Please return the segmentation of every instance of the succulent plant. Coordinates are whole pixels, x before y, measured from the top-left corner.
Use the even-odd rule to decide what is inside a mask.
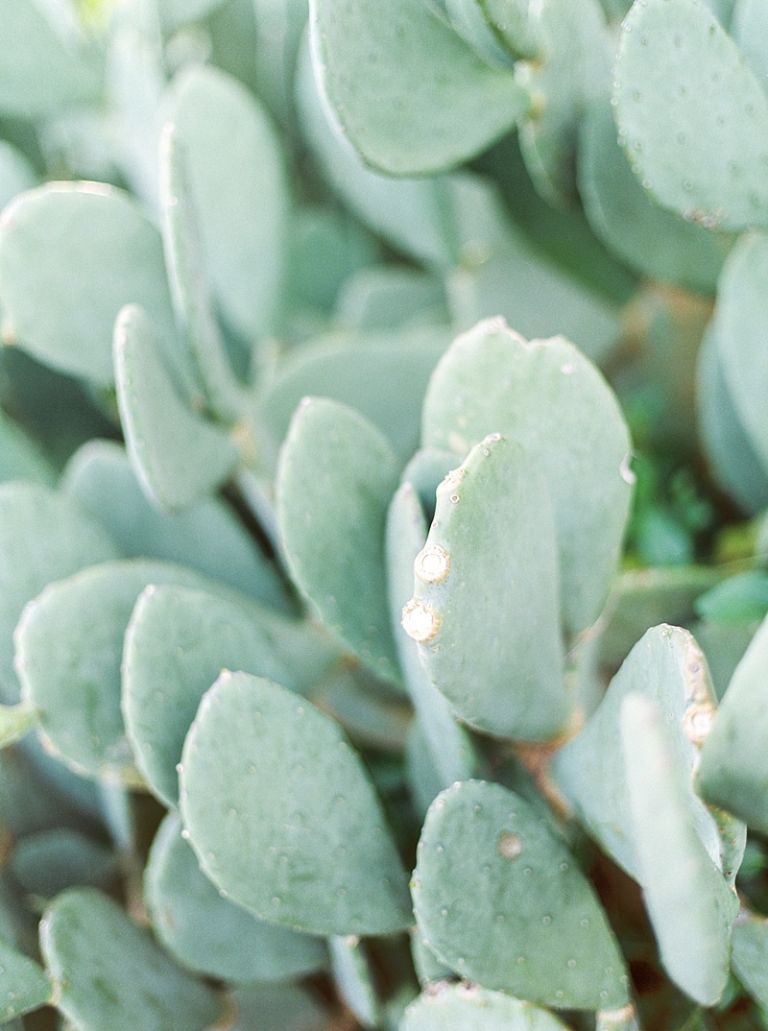
[[[14,1031],[557,1031],[741,1031],[768,1026],[768,569],[768,356],[768,243],[768,16],[756,0],[0,0],[0,798],[0,1023]]]

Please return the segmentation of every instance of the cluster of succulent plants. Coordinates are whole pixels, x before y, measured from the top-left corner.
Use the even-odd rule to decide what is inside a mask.
[[[763,0],[110,0],[0,0],[0,1024],[16,1031],[588,1031],[745,1031],[768,1026],[768,351],[768,7]]]

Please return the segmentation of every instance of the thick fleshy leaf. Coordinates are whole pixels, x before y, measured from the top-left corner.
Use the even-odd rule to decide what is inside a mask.
[[[387,610],[384,538],[387,506],[396,485],[396,462],[387,442],[371,424],[345,405],[324,399],[307,399],[299,406],[281,453],[277,478],[277,510],[281,536],[291,574],[304,595],[311,601],[324,623],[368,664],[386,678],[397,679],[397,661]]]
[[[181,814],[204,871],[226,895],[262,919],[317,935],[384,934],[404,928],[411,920],[404,873],[367,774],[336,724],[308,703],[276,684],[244,674],[224,673],[205,697],[185,743],[181,776]]]
[[[401,1031],[565,1031],[565,1027],[553,1014],[522,1000],[513,998],[503,993],[488,991],[471,984],[452,984],[445,982],[431,988],[408,1007],[400,1027]]]
[[[764,1008],[768,1003],[768,920],[746,913],[741,914],[733,929],[732,956],[733,969],[740,981],[752,997]]]
[[[4,140],[0,140],[0,210],[18,194],[35,186],[38,178],[33,168],[23,153],[11,144]]]
[[[223,1007],[214,992],[177,967],[144,931],[133,925],[115,903],[92,889],[73,889],[59,896],[46,913],[40,927],[41,949],[54,986],[57,1008],[81,1031],[137,1031],[203,1031],[218,1018]]]
[[[309,395],[328,397],[355,408],[385,435],[401,461],[408,459],[418,443],[421,407],[430,376],[451,337],[448,328],[425,328],[398,332],[399,341],[393,341],[390,334],[367,334],[360,340],[351,339],[347,342],[321,341],[303,347],[288,359],[278,372],[261,399],[260,413],[279,442],[285,437],[292,416],[302,398]]]
[[[559,835],[521,798],[497,784],[468,780],[443,792],[430,807],[419,843],[417,865],[412,884],[417,923],[431,950],[460,974],[487,988],[499,989],[535,1003],[566,1008],[594,1009],[623,1006],[627,1001],[627,977],[617,943],[594,892]]]
[[[142,304],[158,327],[159,336],[169,347],[169,356],[175,345],[171,303],[166,282],[160,234],[130,197],[123,192],[102,183],[52,183],[20,195],[0,217],[0,286],[5,316],[19,345],[40,361],[103,386],[113,383],[112,346],[113,325],[120,309],[128,302]]]
[[[522,446],[542,476],[551,498],[557,537],[563,616],[567,628],[575,632],[593,623],[603,607],[617,565],[632,491],[633,475],[627,467],[630,444],[627,428],[613,393],[596,368],[572,345],[561,338],[527,343],[500,320],[486,320],[456,340],[436,368],[426,396],[423,419],[423,444],[450,449],[461,457],[488,434],[499,433]]]
[[[179,396],[158,351],[155,328],[142,308],[130,305],[121,310],[115,325],[114,342],[115,375],[119,408],[130,460],[145,492],[159,507],[170,510],[183,508],[221,485],[231,473],[238,461],[238,451],[231,438],[217,426],[191,411]]]
[[[19,688],[13,668],[13,632],[26,603],[36,596],[49,582],[68,576],[84,566],[118,557],[115,546],[100,525],[71,499],[40,485],[24,482],[12,482],[0,486],[0,695],[4,701],[12,703],[18,700]]]
[[[642,882],[641,854],[629,800],[629,785],[620,730],[622,703],[629,693],[641,693],[660,706],[673,747],[674,763],[673,773],[686,788],[682,797],[686,819],[694,829],[701,847],[714,865],[732,882],[742,855],[731,855],[721,839],[718,821],[693,790],[693,775],[698,765],[702,743],[715,712],[716,700],[703,654],[688,630],[662,625],[649,630],[633,649],[609,687],[603,701],[582,731],[555,755],[552,768],[553,781],[575,811],[580,821],[611,857],[631,875]],[[741,840],[740,854],[743,850],[744,827],[732,828]]]
[[[123,657],[123,686],[122,705],[127,731],[140,769],[151,789],[170,806],[178,805],[178,765],[186,735],[203,695],[224,669],[240,670],[273,678],[290,687],[301,690],[336,662],[339,654],[309,626],[293,623],[243,599],[220,597],[207,591],[169,585],[152,587],[142,593],[132,613],[125,638]]]
[[[236,983],[250,983],[258,981],[281,981],[303,976],[322,967],[328,960],[321,940],[261,922],[250,913],[222,897],[200,868],[194,852],[182,836],[180,821],[176,815],[168,814],[157,833],[148,860],[144,876],[145,896],[155,931],[172,956],[184,966],[200,974]]]
[[[273,329],[280,297],[287,227],[288,183],[279,141],[267,113],[238,81],[213,68],[198,64],[183,73],[172,89],[169,113],[177,142],[185,158],[192,201],[199,222],[205,265],[217,299],[226,318],[247,341]]]
[[[292,612],[295,605],[288,599],[286,588],[273,563],[267,559],[229,507],[218,498],[204,498],[178,513],[159,512],[146,498],[123,448],[114,442],[94,440],[84,445],[71,459],[63,473],[62,488],[104,526],[118,546],[122,555],[129,558],[155,558],[184,565],[233,587],[278,610]]]
[[[339,994],[364,1028],[376,1028],[380,1026],[382,1017],[380,1000],[378,996],[372,967],[363,943],[358,936],[330,937],[331,971]]]
[[[80,773],[92,777],[107,776],[133,783],[137,781],[131,750],[126,739],[120,705],[123,638],[136,598],[149,583],[175,583],[190,586],[201,586],[207,582],[191,571],[164,563],[137,560],[99,564],[47,587],[24,611],[16,632],[16,662],[24,699],[37,709],[40,733],[53,752]]]
[[[51,899],[66,889],[76,886],[89,886],[107,889],[119,874],[116,858],[110,849],[79,832],[65,828],[57,828],[27,836],[17,843],[12,856],[10,866],[14,878],[25,893],[44,899]]]
[[[736,229],[768,223],[768,98],[734,42],[701,0],[647,0],[635,4],[624,22],[616,64],[614,94],[619,129],[636,174],[661,204],[709,227]]]
[[[610,249],[642,275],[712,294],[731,241],[729,236],[718,234],[661,207],[656,203],[634,173],[620,145],[612,110],[607,102],[594,105],[580,129],[579,178],[580,191],[590,223],[595,232]]]
[[[417,175],[439,171],[474,156],[515,124],[531,103],[509,69],[494,68],[484,63],[463,40],[423,4],[402,0],[391,0],[385,7],[373,0],[313,0],[309,9],[316,74],[345,132],[368,163],[394,175]]]
[[[455,713],[472,726],[496,736],[540,741],[555,736],[567,723],[569,706],[563,679],[563,659],[559,614],[559,586],[554,528],[546,487],[526,453],[497,434],[474,447],[463,464],[444,479],[437,491],[437,510],[424,547],[416,557],[414,598],[403,609],[403,627],[419,645],[421,660],[434,686],[447,698]]]
[[[764,358],[764,342],[768,324],[764,301],[764,285],[768,276],[768,235],[761,232],[742,236],[726,262],[719,284],[714,335],[720,367],[739,422],[743,425],[747,437],[764,470],[768,471],[768,433],[763,402],[768,385],[768,372]]]
[[[49,1004],[53,993],[52,986],[44,972],[38,965],[4,941],[0,940],[0,1022],[4,1025],[15,1018]]]
[[[65,38],[65,33],[59,32],[52,18],[46,16],[44,6],[32,0],[0,0],[0,23],[3,27],[3,60],[0,69],[0,113],[20,118],[34,118],[53,114],[67,106],[81,104],[95,99],[99,87],[98,65],[81,41]]]
[[[664,966],[672,979],[699,1003],[712,1007],[722,995],[728,976],[732,924],[739,907],[737,896],[707,852],[693,823],[688,796],[689,784],[674,760],[675,744],[667,729],[665,713],[653,698],[630,691],[621,704],[621,737],[625,753],[628,796],[644,896]]]
[[[768,618],[761,626],[735,670],[703,749],[698,775],[699,790],[707,800],[732,812],[763,833],[768,832],[768,798],[764,789],[768,772],[768,751],[765,747],[768,718],[765,703],[765,671],[768,652]]]

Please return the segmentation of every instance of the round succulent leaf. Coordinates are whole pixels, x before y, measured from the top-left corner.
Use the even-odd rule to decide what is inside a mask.
[[[118,557],[115,546],[100,525],[73,500],[42,485],[17,481],[0,485],[0,697],[11,704],[19,699],[18,680],[13,668],[13,632],[25,605],[50,582],[70,575],[82,567]]]
[[[596,896],[561,837],[524,800],[497,784],[468,780],[444,791],[430,806],[419,843],[412,890],[418,925],[430,950],[461,975],[487,988],[501,990],[536,1004],[575,1009],[618,1008],[627,1002],[628,982],[619,948]]]
[[[708,854],[695,827],[690,808],[688,781],[674,760],[675,747],[662,707],[650,696],[630,691],[621,702],[620,729],[625,758],[629,805],[645,902],[665,969],[674,982],[701,1005],[714,1006],[721,997],[728,979],[732,926],[740,905],[736,894]]]
[[[630,442],[627,427],[614,395],[598,370],[571,344],[561,338],[527,342],[498,319],[486,320],[456,339],[434,371],[426,396],[423,417],[423,445],[449,449],[462,456],[488,434],[499,433],[522,446],[544,480],[552,502],[559,560],[563,614],[566,627],[575,633],[592,623],[603,608],[618,562],[635,477],[628,468]]]
[[[112,345],[113,326],[118,312],[128,302],[140,303],[157,323],[161,339],[175,342],[171,304],[167,286],[160,235],[129,195],[103,183],[51,183],[19,195],[0,216],[0,288],[5,316],[20,347],[57,370],[85,378],[101,387],[113,384]]]
[[[370,264],[351,273],[342,285],[335,309],[335,317],[340,325],[358,331],[393,331],[447,322],[444,285],[438,277],[431,273],[397,265]]]
[[[436,513],[424,547],[416,559],[414,597],[403,609],[403,627],[418,642],[421,661],[433,685],[446,697],[453,711],[469,725],[495,736],[529,740],[547,740],[563,729],[570,712],[565,687],[559,613],[559,589],[554,530],[546,487],[525,452],[496,434],[476,446],[458,469],[447,475],[438,488]]]
[[[721,370],[738,419],[763,470],[762,480],[768,475],[768,433],[766,429],[764,399],[768,384],[768,376],[763,359],[765,335],[768,331],[768,319],[764,304],[764,284],[768,271],[768,235],[760,232],[742,235],[729,256],[719,282],[714,335]]]
[[[213,991],[179,968],[156,944],[147,932],[136,927],[116,904],[93,889],[72,889],[59,896],[46,912],[40,926],[40,945],[49,974],[53,982],[57,1009],[81,1031],[137,1031],[205,1031],[221,1014],[221,1001]]]
[[[361,763],[336,723],[284,688],[261,678],[225,672],[204,698],[185,744],[180,777],[182,819],[205,872],[226,895],[264,920],[319,935],[386,934],[407,927],[411,917],[403,868],[384,822],[384,813]]]
[[[53,991],[52,986],[45,973],[37,964],[0,938],[0,1021],[4,1026],[7,1022],[51,1003]]]
[[[566,1026],[552,1014],[528,1002],[513,998],[500,992],[489,991],[472,984],[442,982],[432,985],[408,1007],[400,1026],[400,1031],[566,1031]]]
[[[702,0],[648,0],[634,5],[623,24],[615,70],[614,97],[620,137],[640,182],[665,206],[707,226],[738,230],[768,222],[768,97],[735,43]]]
[[[171,813],[166,816],[155,837],[148,859],[144,877],[144,893],[155,933],[172,956],[182,965],[199,974],[236,983],[283,981],[304,976],[323,967],[327,960],[324,944],[321,940],[259,921],[252,914],[224,898],[201,870],[192,848],[184,839],[179,818]]]
[[[768,718],[764,701],[765,667],[768,655],[768,617],[762,623],[734,672],[702,751],[697,780],[699,791],[711,804],[725,808],[762,833],[768,832],[768,800],[764,789],[768,770],[768,758],[765,747]]]
[[[27,836],[16,843],[10,863],[10,869],[14,879],[25,893],[44,899],[51,899],[66,889],[76,886],[107,888],[114,882],[118,874],[117,860],[111,849],[76,830],[59,827]]]
[[[134,304],[120,310],[114,330],[114,354],[118,407],[131,463],[146,494],[158,507],[168,510],[185,508],[200,497],[217,489],[229,476],[239,461],[238,451],[232,439],[218,426],[195,413],[182,400],[158,351],[156,330],[146,312]]]
[[[241,670],[269,677],[301,691],[338,660],[338,652],[305,624],[295,624],[243,599],[220,596],[209,591],[166,584],[147,588],[138,598],[125,633],[122,674],[122,706],[126,729],[138,766],[151,790],[165,803],[174,807],[178,804],[178,773],[184,741],[201,699],[223,669]]]
[[[690,633],[682,628],[663,625],[648,630],[630,653],[614,677],[600,705],[580,733],[556,753],[551,768],[555,784],[592,837],[631,876],[643,883],[639,848],[630,804],[629,787],[620,729],[623,700],[631,693],[643,694],[659,705],[669,734],[675,775],[684,786],[685,819],[692,825],[704,851],[718,868],[723,870],[723,847],[716,818],[693,789],[693,775],[699,763],[702,744],[714,717],[717,703],[704,654]],[[736,869],[723,871],[730,878],[735,877]]]
[[[469,732],[457,722],[445,696],[435,686],[421,661],[418,644],[407,635],[402,625],[402,611],[412,596],[414,581],[414,562],[424,546],[427,533],[427,525],[416,491],[409,482],[404,482],[395,494],[388,510],[386,534],[389,597],[392,626],[405,684],[416,711],[437,776],[440,789],[470,777],[476,772],[478,759]]]
[[[581,125],[578,168],[580,193],[592,228],[608,248],[639,273],[653,279],[712,294],[732,240],[730,236],[717,233],[659,206],[637,178],[618,140],[618,131],[611,106],[607,102],[594,104]]]
[[[277,477],[277,514],[283,547],[293,580],[315,608],[322,621],[370,667],[386,679],[398,679],[396,652],[390,626],[386,595],[384,541],[387,506],[396,486],[396,462],[388,443],[374,426],[352,409],[333,400],[305,398],[295,414],[280,455]]]
[[[518,85],[510,69],[494,68],[483,62],[465,42],[424,4],[393,0],[384,7],[373,0],[311,0],[310,23],[315,72],[342,128],[368,164],[394,175],[422,175],[447,169],[477,154],[514,125],[531,103],[526,92]]]
[[[50,585],[24,610],[16,632],[16,663],[24,700],[37,709],[40,735],[53,752],[78,773],[93,777],[107,776],[130,783],[138,782],[121,712],[121,665],[125,632],[137,597],[149,583],[174,583],[197,587],[206,584],[195,572],[155,561],[132,560],[100,564]]]
[[[305,346],[289,357],[266,388],[260,399],[260,415],[277,440],[283,441],[297,406],[306,395],[327,397],[356,409],[384,435],[401,462],[407,461],[418,445],[421,408],[429,379],[450,338],[450,331],[444,327],[424,327],[398,333],[403,339],[393,343],[391,335],[371,334],[344,342],[321,339]]]
[[[768,505],[768,470],[759,450],[755,446],[734,401],[732,391],[724,374],[722,349],[717,337],[719,333],[718,322],[716,317],[708,326],[699,351],[697,371],[697,418],[700,437],[714,480],[747,514],[755,514],[764,510]],[[734,354],[742,350],[744,343],[738,340],[734,347]],[[752,395],[750,387],[746,396]]]
[[[172,86],[168,109],[176,140],[184,155],[191,200],[198,220],[205,266],[216,297],[227,320],[247,341],[274,329],[284,271],[289,196],[288,177],[278,137],[266,111],[241,83],[219,70],[199,63],[184,70]]]
[[[768,33],[768,9],[762,0],[740,0],[734,7],[729,32],[737,44],[745,60],[759,81],[765,82],[768,75],[768,61],[765,50],[761,43]]]
[[[155,558],[187,566],[214,580],[218,580],[277,610],[292,613],[295,609],[281,577],[227,504],[215,497],[203,498],[178,513],[162,512],[152,505],[142,490],[123,447],[112,441],[90,440],[70,458],[62,476],[62,488],[103,525],[126,558]]]
[[[0,23],[3,27],[3,60],[0,72],[0,113],[16,118],[28,119],[55,115],[63,109],[95,100],[99,90],[98,64],[80,41],[74,38],[67,39],[64,32],[60,32],[52,17],[45,12],[46,5],[30,0],[0,0]]]

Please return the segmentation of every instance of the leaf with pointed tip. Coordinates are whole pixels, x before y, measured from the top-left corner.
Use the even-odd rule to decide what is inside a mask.
[[[700,0],[648,0],[634,5],[623,25],[615,71],[614,97],[620,134],[637,175],[662,205],[703,224],[737,230],[768,222],[768,98],[732,39]]]
[[[464,41],[421,3],[393,0],[384,7],[372,0],[354,3],[349,0],[313,0],[309,9],[315,72],[344,130],[367,162],[393,175],[417,175],[431,173],[453,166],[477,154],[514,125],[528,108],[529,98],[508,69],[493,68],[481,61]]]
[[[68,888],[75,886],[89,886],[107,888],[115,881],[118,873],[116,858],[110,849],[77,831],[66,828],[57,828],[25,837],[17,843],[11,858],[10,868],[14,878],[25,893],[44,899],[51,899]]]
[[[34,962],[0,939],[0,1009],[0,1022],[4,1025],[8,1021],[50,1004],[53,992],[51,984],[42,969]]]
[[[626,469],[630,445],[627,427],[613,393],[597,369],[574,346],[561,338],[527,343],[499,320],[486,320],[456,339],[435,370],[425,400],[423,420],[423,444],[451,449],[461,457],[488,434],[500,433],[524,448],[532,464],[539,468],[551,498],[556,528],[564,623],[574,633],[593,623],[602,609],[617,565],[632,492],[632,474]]]
[[[177,392],[158,352],[155,330],[146,313],[138,306],[130,305],[121,310],[115,325],[114,354],[118,404],[129,456],[137,476],[148,496],[162,508],[171,510],[185,507],[200,497],[218,488],[228,477],[238,462],[238,451],[232,440],[217,426],[189,410]]]
[[[169,813],[159,828],[150,851],[144,877],[144,893],[155,931],[172,956],[181,964],[199,974],[238,983],[261,981],[281,981],[303,976],[322,968],[327,960],[323,941],[258,921],[250,913],[222,897],[201,870],[194,852],[182,837],[180,821],[176,815]]]
[[[732,238],[712,231],[658,206],[636,177],[620,145],[612,108],[606,101],[594,105],[581,125],[579,157],[579,187],[590,223],[595,232],[611,250],[643,276],[712,294]]]
[[[704,655],[689,632],[680,628],[663,625],[652,628],[637,643],[612,681],[603,701],[581,732],[554,755],[551,772],[555,783],[589,833],[630,876],[642,881],[641,853],[629,802],[629,785],[620,733],[622,703],[629,693],[639,693],[652,699],[660,708],[674,748],[673,774],[685,785],[684,799],[686,819],[695,831],[703,851],[732,883],[741,857],[726,857],[715,817],[693,790],[693,775],[698,765],[702,742],[715,712],[716,701]],[[744,827],[740,826],[740,837],[744,839]]]
[[[291,614],[295,607],[280,576],[227,505],[215,497],[201,499],[181,512],[172,514],[158,511],[144,494],[123,448],[110,440],[91,440],[72,456],[63,473],[62,487],[102,524],[127,558],[155,558],[188,566],[209,577],[227,584],[269,606]]]
[[[248,342],[273,329],[280,298],[287,228],[288,184],[279,140],[268,116],[255,98],[238,81],[215,69],[200,63],[184,71],[172,88],[169,109],[175,136],[185,156],[192,202],[198,219],[206,269],[225,317]]]
[[[220,1015],[220,1000],[213,991],[176,966],[148,935],[130,922],[116,904],[93,889],[71,889],[58,897],[45,914],[40,926],[41,949],[54,987],[57,1008],[82,1031],[137,1031],[205,1031]]]
[[[768,618],[762,624],[735,670],[703,749],[698,774],[698,789],[710,803],[726,808],[763,833],[768,832],[768,800],[764,785],[768,776],[768,751],[765,746],[768,717],[764,697],[766,657],[768,653]]]
[[[552,1014],[527,1002],[499,992],[488,991],[471,984],[451,984],[446,982],[432,987],[408,1007],[400,1027],[401,1031],[566,1031],[565,1025]]]
[[[104,563],[49,585],[24,611],[16,631],[16,662],[24,700],[37,709],[40,733],[50,748],[77,772],[90,777],[110,776],[134,784],[137,779],[120,709],[123,637],[137,597],[147,584],[168,582],[191,586],[207,584],[194,572],[163,563],[134,560]]]
[[[425,327],[409,331],[401,342],[394,343],[389,335],[367,334],[362,339],[343,342],[320,340],[304,347],[285,362],[262,396],[260,414],[278,441],[283,440],[296,407],[305,396],[327,397],[355,408],[386,436],[399,459],[404,462],[413,452],[418,441],[421,408],[429,379],[450,338],[448,328]]]
[[[102,183],[52,183],[20,195],[0,217],[0,289],[4,310],[20,346],[51,367],[92,381],[101,387],[113,384],[112,339],[114,320],[125,303],[135,302],[144,306],[158,327],[160,338],[174,348],[175,335],[159,234],[128,194]]]
[[[98,67],[82,40],[65,38],[44,11],[43,6],[33,0],[0,0],[0,23],[3,27],[3,61],[0,70],[0,112],[18,118],[34,118],[53,115],[62,109],[94,100],[98,96],[99,82]]]
[[[122,707],[127,731],[139,768],[156,796],[173,807],[178,804],[178,777],[176,768],[181,758],[184,739],[204,694],[225,667],[271,677],[297,690],[304,689],[339,657],[309,626],[290,622],[243,599],[217,596],[209,591],[174,585],[160,586],[145,589],[136,603],[126,631],[123,652]]]
[[[422,831],[412,886],[417,923],[430,949],[453,969],[487,988],[497,989],[541,1005],[583,1009],[624,1005],[627,1000],[627,978],[619,948],[594,892],[562,840],[526,802],[501,786],[481,781],[466,781],[444,791],[432,804]]]
[[[448,475],[438,488],[436,514],[423,549],[416,558],[414,598],[403,610],[403,627],[419,644],[421,660],[433,684],[447,699],[455,713],[472,726],[496,736],[541,741],[556,735],[568,721],[569,707],[563,679],[563,657],[559,621],[559,587],[554,529],[546,489],[533,464],[522,450],[497,435],[478,444],[459,468]]]
[[[334,722],[281,686],[246,674],[223,674],[205,696],[185,742],[180,779],[182,819],[205,872],[226,895],[264,920],[319,935],[386,934],[406,927],[411,920],[404,871],[384,822],[382,809],[358,757]]]
[[[283,544],[292,578],[316,609],[324,623],[382,677],[398,680],[397,659],[387,610],[384,538],[387,505],[396,485],[396,462],[387,442],[371,424],[347,406],[325,399],[306,399],[297,410],[281,452],[277,478],[277,512]]]
[[[405,632],[401,624],[403,609],[412,596],[414,581],[414,561],[424,545],[427,534],[427,524],[413,485],[405,481],[394,495],[388,511],[386,538],[389,599],[393,632],[406,686],[416,711],[438,778],[439,788],[447,787],[456,781],[469,778],[476,772],[477,758],[471,738],[467,730],[458,724],[445,697],[431,681],[420,659],[418,646]]]
[[[664,966],[675,983],[702,1005],[713,1006],[722,995],[728,976],[732,924],[739,907],[738,899],[709,855],[692,820],[687,779],[674,759],[675,745],[669,733],[662,707],[651,697],[630,691],[621,702],[621,738],[625,755],[629,809],[633,823],[640,881]]]
[[[50,582],[67,576],[87,565],[118,557],[114,545],[102,527],[71,499],[42,486],[26,482],[11,482],[0,486],[0,697],[10,704],[18,700],[18,682],[13,669],[13,632],[24,606]]]

